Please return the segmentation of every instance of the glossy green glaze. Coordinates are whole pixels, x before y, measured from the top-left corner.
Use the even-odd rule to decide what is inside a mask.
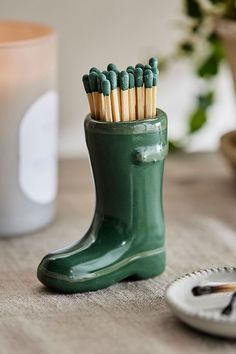
[[[156,118],[148,120],[116,123],[98,122],[87,116],[85,123],[86,140],[89,152],[94,177],[96,192],[96,207],[93,221],[88,231],[81,241],[64,249],[55,252],[45,256],[38,268],[38,278],[45,285],[55,290],[68,293],[89,291],[103,288],[129,277],[144,279],[160,274],[165,269],[164,224],[162,202],[162,186],[164,162],[167,152],[167,119],[165,113],[158,109]]]

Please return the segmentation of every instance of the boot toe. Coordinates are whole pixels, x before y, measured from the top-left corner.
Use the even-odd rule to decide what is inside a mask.
[[[55,290],[68,291],[68,285],[73,277],[73,270],[64,259],[51,258],[50,256],[45,256],[41,262],[38,267],[37,274],[38,279],[46,286]]]

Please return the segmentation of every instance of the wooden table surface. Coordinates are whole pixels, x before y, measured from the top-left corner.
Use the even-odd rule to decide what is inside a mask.
[[[236,266],[236,196],[235,181],[225,161],[217,154],[174,155],[168,158],[165,171],[164,200],[167,230],[166,231],[168,263],[165,273],[159,277],[144,281],[119,283],[107,289],[84,294],[58,295],[47,290],[36,279],[36,268],[42,257],[51,250],[60,248],[72,241],[81,238],[90,224],[94,207],[94,190],[88,160],[65,160],[60,162],[60,182],[57,217],[52,225],[31,235],[8,240],[1,240],[0,255],[0,354],[81,353],[109,353],[158,353],[162,354],[175,353],[205,353],[224,354],[236,352],[236,342],[214,338],[197,332],[184,325],[175,318],[166,305],[163,296],[166,286],[177,277],[187,272],[207,267],[226,265]]]

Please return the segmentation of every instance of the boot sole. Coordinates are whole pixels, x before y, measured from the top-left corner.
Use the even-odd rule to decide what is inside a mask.
[[[157,250],[143,252],[123,260],[116,264],[83,277],[81,276],[68,276],[48,271],[40,265],[38,269],[38,279],[45,285],[51,289],[63,293],[71,293],[93,291],[104,288],[131,277],[135,280],[142,280],[154,277],[162,273],[165,268],[165,252],[164,248],[161,248]]]

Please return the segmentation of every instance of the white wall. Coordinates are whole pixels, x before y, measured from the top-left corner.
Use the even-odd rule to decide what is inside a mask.
[[[1,0],[1,19],[19,19],[34,20],[50,24],[56,28],[59,34],[60,76],[60,154],[64,156],[84,155],[86,151],[83,130],[83,120],[88,108],[86,98],[81,81],[82,74],[87,72],[92,65],[103,69],[110,62],[115,62],[121,69],[139,62],[145,62],[149,57],[154,55],[161,56],[172,51],[176,42],[181,36],[180,23],[183,19],[181,15],[182,0],[147,0],[143,2],[135,0],[37,0]],[[182,62],[173,65],[168,73],[160,76],[160,81],[158,97],[159,106],[168,112],[170,123],[170,136],[180,136],[185,128],[185,121],[187,114],[192,109],[193,96],[197,91],[198,83],[192,78],[190,66],[186,63]],[[236,125],[234,98],[229,74],[226,69],[217,82],[219,102],[212,111],[210,121],[205,129],[194,137],[191,148],[196,149],[215,148],[220,134]]]

